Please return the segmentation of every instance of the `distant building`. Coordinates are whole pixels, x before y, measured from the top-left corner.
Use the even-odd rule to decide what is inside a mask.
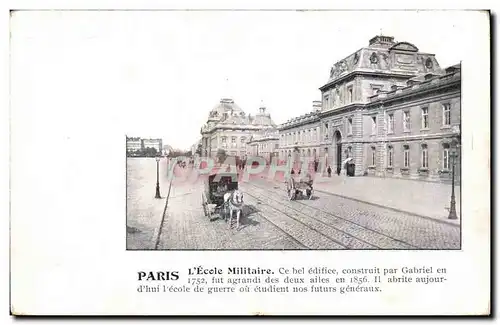
[[[318,114],[321,110],[321,101],[313,101],[313,106],[311,112],[301,116],[293,118],[279,126],[279,155],[280,159],[285,159],[292,156],[294,150],[298,150],[299,156],[315,159],[319,158],[320,144],[320,119]]]
[[[273,157],[278,156],[279,138],[277,128],[271,128],[263,129],[257,132],[252,135],[247,143],[247,154],[250,156],[256,156],[263,157],[268,163],[272,161]]]
[[[143,149],[149,148],[153,148],[159,153],[161,153],[163,149],[162,139],[142,139],[142,143]]]
[[[201,139],[196,142],[196,143],[192,145],[190,149],[191,149],[191,153],[194,158],[197,155],[197,151],[199,147],[201,150],[201,142],[202,140]]]
[[[247,115],[232,99],[221,99],[219,103],[210,111],[208,119],[205,125],[200,130],[202,137],[202,156],[216,157],[218,149],[223,149],[227,155],[242,158],[246,155],[247,150],[246,145],[251,136],[263,129],[276,127],[265,107],[261,105],[259,112],[256,116]]]
[[[303,155],[311,148],[311,154],[325,160],[333,169],[345,171],[347,160],[353,161],[355,175],[371,175],[385,177],[396,177],[448,182],[450,178],[451,160],[450,156],[452,140],[460,138],[460,109],[461,70],[459,65],[441,69],[434,54],[420,52],[416,46],[407,42],[395,42],[392,36],[374,36],[369,44],[334,64],[330,71],[330,77],[326,84],[319,88],[322,95],[322,108],[280,125],[280,154],[287,155],[297,146]],[[457,168],[460,169],[460,156],[457,157]]]
[[[173,150],[173,148],[169,145],[163,145],[163,149],[162,153],[164,156],[168,156]]]
[[[140,137],[127,137],[126,140],[126,148],[127,152],[133,152],[142,150],[142,142]]]

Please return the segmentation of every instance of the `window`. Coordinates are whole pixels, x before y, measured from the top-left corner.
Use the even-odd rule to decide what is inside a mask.
[[[236,147],[236,137],[232,137],[231,142],[232,147]]]
[[[222,137],[222,147],[225,148],[227,147],[226,137]]]
[[[450,108],[451,108],[449,103],[447,103],[442,105],[443,109],[443,126],[450,126],[451,122],[451,112]]]
[[[351,85],[350,88],[349,86],[347,90],[348,94],[348,103],[352,103],[353,101],[353,88]]]
[[[352,157],[352,147],[348,147],[347,153],[347,157],[345,158],[348,158]]]
[[[348,129],[347,131],[349,135],[352,135],[352,118],[348,118]]]
[[[325,123],[325,138],[328,138],[328,132],[329,134],[328,127],[328,123]]]
[[[444,144],[443,147],[443,169],[445,170],[449,170],[450,166],[450,150],[449,144]]]
[[[422,153],[421,151],[422,157],[421,155],[422,160],[421,164],[422,168],[428,168],[428,154],[427,145],[423,144],[425,145],[422,145]]]
[[[388,133],[394,133],[394,114],[389,114],[388,117]]]
[[[410,121],[410,112],[408,111],[403,111],[403,131],[405,132],[409,132],[411,128]]]
[[[371,156],[371,166],[375,166],[376,162],[376,148],[374,147],[370,148],[372,149]]]
[[[374,116],[371,118],[372,122],[372,128],[371,133],[372,135],[376,134],[377,120],[376,116]]]
[[[403,166],[406,168],[409,168],[410,160],[410,152],[408,144],[403,147],[404,153],[404,162]]]
[[[240,142],[241,140],[241,146],[244,147],[246,146],[246,138],[245,137],[241,137]]]
[[[421,111],[422,129],[426,129],[429,128],[428,110],[428,107],[423,107],[421,110]]]
[[[309,128],[307,138],[307,142],[311,142],[311,131]]]
[[[324,99],[324,105],[325,109],[331,108],[330,107],[329,100],[329,96],[325,96]]]
[[[393,161],[394,153],[393,148],[394,147],[390,146],[388,148],[388,159],[387,166],[391,168],[393,167]]]

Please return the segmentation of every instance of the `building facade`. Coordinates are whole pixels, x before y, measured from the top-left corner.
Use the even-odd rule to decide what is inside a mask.
[[[280,150],[282,154],[290,150],[290,144],[303,149],[300,145],[304,130],[318,129],[319,138],[314,146],[319,159],[324,159],[333,171],[344,172],[348,161],[354,164],[354,175],[370,175],[386,177],[400,177],[444,182],[450,179],[450,149],[456,139],[460,138],[460,65],[444,69],[440,68],[434,54],[420,52],[416,46],[407,42],[395,42],[392,36],[376,36],[370,40],[367,47],[362,48],[333,65],[328,82],[320,88],[322,99],[321,109],[312,114],[297,118],[280,126]]]
[[[162,153],[163,152],[163,148],[162,139],[142,139],[142,147],[143,149],[150,148],[154,148],[158,153]]]
[[[321,110],[321,101],[314,101],[312,111],[306,114],[289,120],[279,126],[279,155],[280,159],[284,160],[292,156],[293,152],[297,152],[300,157],[308,157],[314,160],[318,159],[320,147],[320,122],[319,113]]]
[[[142,150],[142,141],[140,137],[126,137],[126,148],[127,152],[133,152]]]
[[[446,182],[450,180],[450,174],[453,162],[452,149],[460,138],[461,104],[461,73],[460,64],[435,73],[431,73],[409,80],[406,87],[398,88],[394,87],[391,91],[382,92],[370,97],[370,102],[363,113],[363,137],[364,141],[363,154],[365,158],[363,162],[363,169],[369,174],[379,176],[388,176]],[[456,159],[456,176],[460,176],[460,160]],[[460,147],[455,147],[456,152],[460,158]]]
[[[279,141],[279,136],[277,128],[272,127],[260,130],[252,135],[247,143],[247,156],[256,156],[263,157],[268,164],[272,161],[274,157],[278,157]]]
[[[254,116],[248,115],[231,99],[221,99],[220,103],[215,106],[210,112],[206,123],[200,130],[202,136],[201,145],[202,156],[215,158],[220,149],[224,150],[228,156],[234,156],[242,159],[247,153],[247,144],[251,136],[264,129],[275,128],[276,126],[263,104],[259,109],[259,113]]]

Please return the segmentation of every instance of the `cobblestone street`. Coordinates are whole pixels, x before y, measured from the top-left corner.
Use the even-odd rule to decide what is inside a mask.
[[[139,203],[134,200],[134,191],[145,191],[143,186],[134,186],[129,183],[129,208],[127,215],[127,229],[141,229],[128,235],[128,249],[154,249],[156,240],[158,244],[157,249],[191,249],[195,250],[204,249],[275,249],[279,250],[300,249],[460,249],[460,226],[400,212],[327,193],[315,191],[312,200],[300,199],[290,202],[286,195],[283,183],[256,177],[247,182],[240,182],[240,188],[244,194],[245,205],[239,229],[229,227],[228,223],[218,217],[211,221],[204,214],[202,207],[203,183],[201,179],[182,181],[174,178],[168,199],[168,203],[162,223],[163,209],[166,199],[154,200],[151,191],[154,187],[154,180],[148,183],[146,197],[151,197],[151,203],[145,203],[143,212],[131,213],[130,208],[140,212]],[[168,183],[166,176],[162,175],[162,195],[167,196]],[[188,179],[192,169],[187,168],[176,171],[177,175],[185,174]],[[128,181],[135,182],[145,181],[140,176]],[[137,170],[146,165],[136,163]]]

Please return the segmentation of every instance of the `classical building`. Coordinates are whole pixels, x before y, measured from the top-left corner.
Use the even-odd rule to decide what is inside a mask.
[[[158,139],[142,139],[142,148],[144,149],[149,148],[153,148],[159,153],[161,153],[163,149],[162,139],[156,138]]]
[[[126,137],[126,148],[127,152],[133,152],[142,150],[142,141],[140,137]]]
[[[227,155],[242,158],[247,154],[247,143],[252,135],[264,129],[272,128],[276,127],[264,105],[259,108],[259,113],[254,116],[248,115],[231,99],[224,98],[210,111],[207,122],[201,129],[202,141],[202,156],[207,156],[215,158],[218,150],[223,149]]]
[[[452,168],[453,159],[450,154],[455,142],[459,141],[461,116],[460,115],[461,73],[460,64],[443,70],[410,79],[405,87],[394,87],[389,91],[380,92],[370,97],[370,103],[366,105],[363,115],[363,132],[362,136],[364,143],[362,155],[366,158],[362,161],[364,171],[372,175],[402,177],[434,181],[449,181]],[[457,158],[455,175],[460,177],[460,162]],[[456,152],[460,157],[460,148],[456,147]],[[349,150],[349,142],[345,143]]]
[[[294,151],[298,152],[299,156],[305,157],[309,157],[315,160],[319,157],[320,143],[320,122],[319,113],[321,110],[321,101],[314,101],[312,111],[306,114],[289,120],[279,126],[279,157],[283,160],[291,156]]]
[[[256,156],[263,157],[269,164],[273,158],[278,156],[279,141],[279,137],[278,130],[274,127],[270,127],[258,131],[252,135],[247,143],[247,156]]]
[[[434,181],[438,180],[447,181],[450,177],[450,147],[455,139],[460,139],[460,85],[461,81],[459,65],[444,69],[440,68],[434,54],[420,52],[416,46],[407,42],[396,42],[393,37],[383,36],[376,36],[369,41],[368,46],[360,49],[334,64],[330,71],[330,77],[327,83],[320,88],[322,95],[322,109],[306,118],[294,119],[293,128],[281,129],[280,133],[287,132],[284,136],[285,145],[281,150],[290,150],[289,144],[298,145],[302,131],[319,127],[319,143],[314,145],[320,158],[325,160],[336,171],[345,170],[345,162],[350,161],[354,164],[354,174],[410,178]]]

